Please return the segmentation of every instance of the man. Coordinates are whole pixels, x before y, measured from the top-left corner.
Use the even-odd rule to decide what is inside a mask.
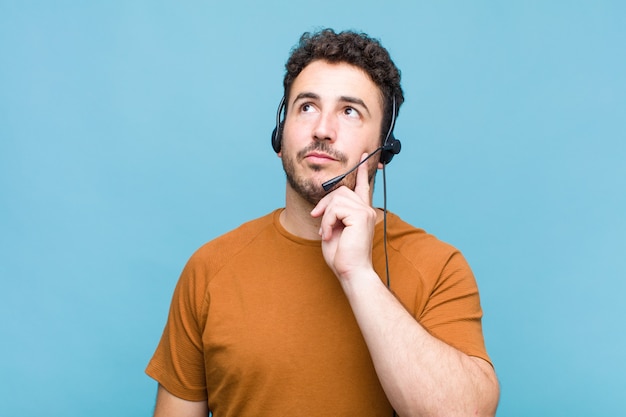
[[[484,346],[481,327],[482,314],[475,279],[459,251],[428,234],[371,205],[374,174],[399,150],[391,133],[397,109],[404,102],[399,73],[383,46],[363,33],[325,31],[304,35],[288,60],[284,82],[284,117],[272,136],[273,146],[282,161],[287,178],[285,208],[247,223],[201,247],[189,260],[176,287],[165,332],[146,372],[159,382],[155,416],[206,416],[209,410],[216,416],[395,416],[494,416],[498,398],[498,382]],[[327,192],[321,184],[357,167]]]

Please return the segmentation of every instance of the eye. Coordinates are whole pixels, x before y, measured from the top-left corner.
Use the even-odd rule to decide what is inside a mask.
[[[360,117],[360,113],[355,108],[351,107],[346,107],[344,110],[344,114],[349,117],[352,118],[358,118]]]
[[[304,103],[301,107],[301,111],[304,113],[308,113],[316,111],[313,105],[309,103]]]

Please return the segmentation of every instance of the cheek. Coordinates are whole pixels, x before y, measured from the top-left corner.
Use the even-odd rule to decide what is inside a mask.
[[[300,127],[296,128],[293,124],[286,124],[283,129],[282,139],[281,143],[283,148],[287,153],[291,150],[296,150],[304,146],[307,141],[306,136],[303,132],[305,131]]]

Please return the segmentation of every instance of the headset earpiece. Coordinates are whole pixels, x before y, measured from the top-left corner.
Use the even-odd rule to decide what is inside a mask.
[[[380,162],[386,165],[391,161],[394,155],[398,154],[401,150],[401,142],[397,139],[391,134],[385,145],[384,144],[382,149],[380,158]]]
[[[393,99],[392,104],[392,112],[391,119],[388,131],[382,146],[383,148],[381,152],[380,158],[380,162],[385,165],[389,163],[392,159],[394,155],[398,154],[401,150],[401,142],[397,139],[395,137],[393,133],[397,113],[397,109],[396,105],[395,96],[392,96]]]
[[[277,153],[279,153],[281,149],[282,133],[283,128],[283,124],[281,121],[281,114],[284,108],[285,104],[285,98],[283,97],[280,102],[277,110],[276,119],[276,124],[273,130],[271,139],[271,143],[273,150]]]
[[[281,149],[282,124],[281,122],[281,124],[273,129],[271,141],[273,150],[277,153],[279,153]]]

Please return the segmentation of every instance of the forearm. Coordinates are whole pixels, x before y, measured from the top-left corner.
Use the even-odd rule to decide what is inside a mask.
[[[372,271],[357,279],[344,279],[340,280],[368,347],[380,381],[391,403],[400,416],[434,416],[438,415],[453,416],[491,416],[495,414],[498,398],[498,384],[492,367],[481,359],[470,357],[432,336],[412,317],[382,283],[377,275]]]
[[[154,417],[206,417],[209,413],[207,401],[188,401],[175,396],[166,390],[163,386],[159,384],[157,394],[156,407],[155,405]]]

